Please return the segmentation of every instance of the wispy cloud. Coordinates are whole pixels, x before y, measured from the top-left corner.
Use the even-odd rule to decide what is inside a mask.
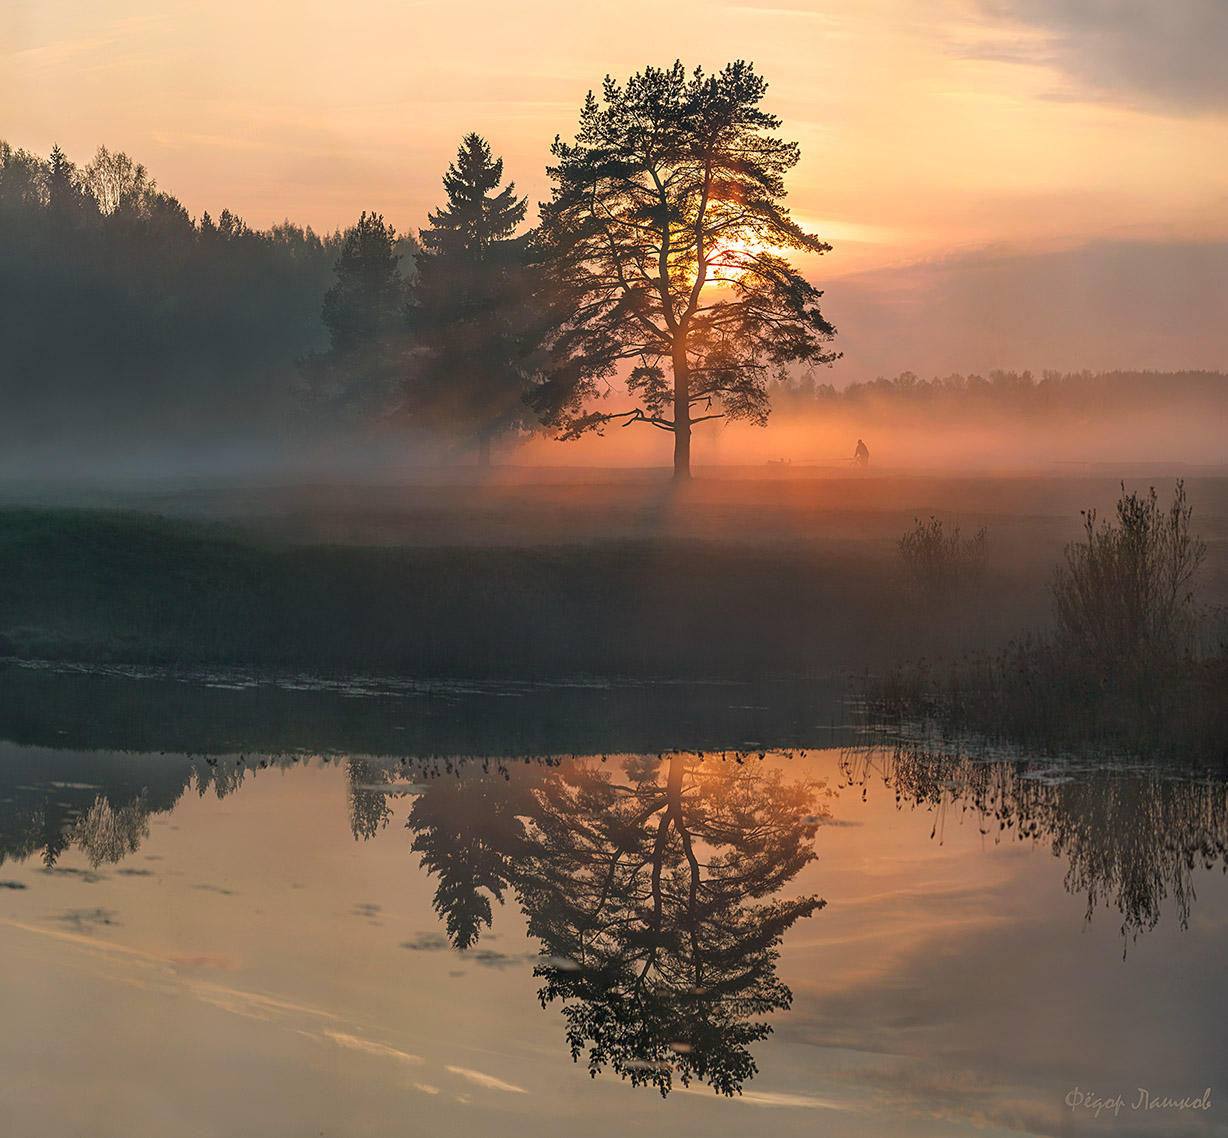
[[[1228,68],[1224,64],[1224,45],[1228,43],[1228,6],[1221,0],[1122,0],[1107,5],[1100,0],[978,0],[990,34],[981,42],[963,46],[955,52],[965,57],[1050,66],[1058,70],[1068,85],[1049,94],[1048,98],[1066,101],[1101,101],[1122,102],[1169,114],[1186,115],[1228,111]]]
[[[770,18],[799,19],[833,28],[840,27],[840,21],[823,12],[809,8],[796,8],[784,6],[762,6],[746,4],[724,5],[725,12],[758,16]]]
[[[168,15],[152,15],[143,17],[133,17],[117,21],[106,30],[96,35],[64,38],[7,53],[13,59],[32,71],[56,70],[69,71],[100,65],[109,66],[114,65],[114,49],[117,45],[138,40],[156,27],[163,26],[173,18]]]

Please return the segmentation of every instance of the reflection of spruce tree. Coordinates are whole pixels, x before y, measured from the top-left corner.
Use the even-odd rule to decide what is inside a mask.
[[[492,922],[491,897],[502,904],[504,891],[514,881],[514,860],[525,852],[525,826],[517,814],[531,810],[527,778],[511,782],[485,771],[461,778],[435,781],[428,792],[416,797],[406,825],[416,831],[412,849],[422,854],[421,864],[439,879],[433,908],[445,919],[448,936],[454,946],[464,950],[477,942],[483,925],[489,928]]]
[[[1218,863],[1228,871],[1228,791],[1222,774],[1190,777],[1154,769],[1072,771],[1064,773],[1036,762],[980,762],[965,756],[901,749],[891,753],[850,754],[845,766],[851,777],[865,779],[870,763],[879,761],[898,798],[941,811],[955,802],[979,812],[983,834],[1008,835],[1050,842],[1054,854],[1069,861],[1064,885],[1070,893],[1087,895],[1087,919],[1101,903],[1113,905],[1123,915],[1122,935],[1148,931],[1158,924],[1163,900],[1173,897],[1182,929],[1187,927],[1194,897],[1194,872],[1199,863],[1208,870]]]
[[[792,994],[774,973],[781,937],[792,924],[822,906],[820,899],[770,900],[812,858],[818,787],[810,782],[786,783],[779,772],[675,754],[664,765],[651,757],[625,760],[617,776],[594,762],[578,761],[501,784],[490,777],[468,776],[435,784],[415,802],[409,820],[426,867],[441,877],[435,900],[455,947],[469,947],[492,917],[488,894],[501,900],[505,887],[513,887],[547,959],[537,968],[542,1005],[561,1000],[573,1058],[585,1053],[593,1075],[608,1066],[633,1082],[668,1092],[673,1081],[703,1080],[722,1093],[735,1094],[756,1069],[748,1047],[771,1032],[757,1017],[789,1006]]]

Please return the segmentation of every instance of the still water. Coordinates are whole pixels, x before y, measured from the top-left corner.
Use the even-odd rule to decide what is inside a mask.
[[[30,722],[0,747],[0,1134],[19,1136],[594,1134],[738,1135],[753,1127],[780,1135],[1228,1135],[1228,885],[1224,875],[1228,796],[1224,776],[861,747],[772,746],[634,753],[425,755],[407,740],[402,753],[178,753],[88,748],[87,719],[56,704],[69,728]]]

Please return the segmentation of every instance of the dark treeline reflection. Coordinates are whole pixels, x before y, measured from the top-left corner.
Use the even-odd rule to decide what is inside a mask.
[[[586,1061],[592,1075],[608,1067],[636,1085],[650,1085],[667,1094],[674,1082],[703,1081],[730,1096],[757,1072],[749,1047],[771,1033],[762,1017],[791,1005],[791,992],[775,973],[781,939],[790,926],[823,906],[819,898],[777,896],[815,855],[812,841],[822,817],[823,784],[750,761],[675,754],[484,769],[467,767],[418,787],[407,823],[423,865],[438,881],[434,902],[455,948],[471,948],[492,920],[492,903],[513,894],[542,950],[536,969],[542,1006],[560,1003],[572,1058]],[[356,836],[369,836],[388,819],[386,795],[405,792],[389,773],[356,762],[350,766],[352,819]]]
[[[247,758],[189,758],[168,756],[32,750],[0,744],[0,867],[8,860],[21,861],[37,855],[51,869],[66,851],[76,848],[83,852],[93,868],[118,863],[135,852],[149,836],[151,817],[172,811],[186,792],[224,797],[241,787],[250,768],[299,763],[298,756]]]
[[[1187,928],[1195,896],[1195,871],[1219,866],[1228,873],[1228,770],[1177,772],[1152,766],[1110,770],[1047,765],[1028,761],[985,761],[965,756],[901,747],[894,750],[846,750],[841,767],[855,785],[879,777],[895,791],[897,803],[924,807],[935,812],[934,836],[939,837],[950,813],[973,814],[982,834],[995,840],[1031,840],[1046,844],[1068,864],[1064,885],[1072,895],[1086,895],[1088,921],[1101,905],[1114,907],[1123,916],[1122,935],[1134,937],[1157,926],[1165,900],[1171,896],[1182,929]]]

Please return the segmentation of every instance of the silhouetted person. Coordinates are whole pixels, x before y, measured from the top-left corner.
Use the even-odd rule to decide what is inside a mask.
[[[862,439],[858,439],[853,458],[857,466],[863,470],[868,468],[869,458],[869,451]]]

